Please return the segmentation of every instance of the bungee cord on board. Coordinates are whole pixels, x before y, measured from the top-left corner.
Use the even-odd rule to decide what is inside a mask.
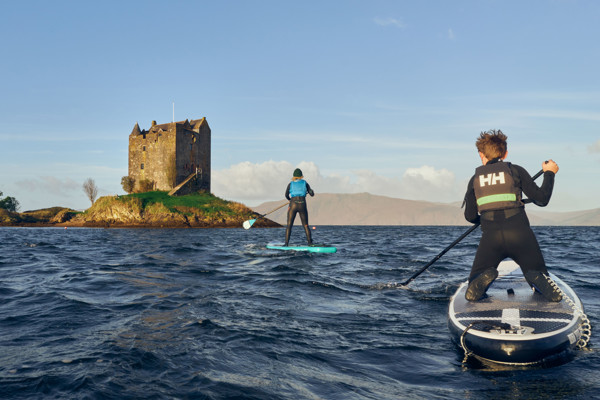
[[[576,344],[576,349],[584,349],[588,344],[591,337],[591,331],[592,333],[591,324],[589,319],[582,309],[578,306],[575,303],[547,274],[543,274],[549,283],[553,288],[555,290],[561,294],[565,300],[565,301],[573,310],[575,314],[580,314],[582,321],[580,325],[580,329],[581,335]]]
[[[581,317],[580,330],[579,328],[580,336],[575,345],[576,350],[581,350],[586,348],[591,338],[592,329],[589,319],[582,309],[558,286],[550,276],[543,274],[543,275],[554,289],[562,295],[564,300],[573,310],[574,315],[578,315]],[[485,321],[473,321],[465,328],[460,337],[460,345],[464,352],[464,357],[462,363],[465,364],[473,353],[472,351],[468,349],[465,339],[467,332],[475,326],[478,325],[482,325],[480,330],[489,331],[493,329],[516,332],[528,328],[520,326],[515,326],[506,323],[496,324]],[[536,318],[536,320],[547,320],[544,318]]]

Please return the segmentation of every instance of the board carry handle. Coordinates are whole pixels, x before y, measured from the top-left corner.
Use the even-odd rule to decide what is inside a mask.
[[[448,251],[461,241],[472,232],[479,227],[480,223],[476,223],[471,227],[464,233],[441,252],[437,255],[428,263],[404,282],[399,285],[401,286],[406,286],[421,274],[439,259]],[[544,173],[543,168],[531,178],[535,180]],[[530,203],[532,200],[526,199],[522,201],[525,203]],[[546,160],[545,163],[549,163]]]

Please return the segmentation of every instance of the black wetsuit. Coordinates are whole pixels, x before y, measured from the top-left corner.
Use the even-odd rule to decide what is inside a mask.
[[[312,246],[312,239],[310,230],[308,226],[308,214],[306,204],[306,196],[300,196],[290,197],[290,182],[286,189],[285,196],[290,202],[287,217],[287,223],[285,241],[286,247],[289,243],[289,241],[293,224],[297,213],[300,215],[301,221],[304,228],[308,244]],[[314,192],[306,182],[306,192],[312,196],[314,196]]]
[[[509,257],[519,264],[524,274],[530,271],[537,271],[547,274],[547,269],[538,243],[523,206],[501,210],[485,211],[479,216],[473,184],[475,176],[469,182],[465,198],[465,217],[467,221],[474,223],[481,222],[482,234],[469,278],[469,283],[484,271],[488,269],[496,269],[501,260]],[[538,187],[525,169],[517,165],[510,164],[510,168],[515,185],[519,189],[535,204],[539,206],[547,205],[552,194],[555,174],[551,171],[545,171],[542,186]],[[500,162],[495,159],[487,163]]]

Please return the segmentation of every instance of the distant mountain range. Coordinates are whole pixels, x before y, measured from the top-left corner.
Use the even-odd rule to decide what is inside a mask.
[[[313,197],[308,196],[309,224],[314,225],[469,225],[464,218],[461,202],[451,203],[441,203],[407,200],[363,193],[356,194],[317,194]],[[573,212],[545,212],[539,207],[527,205],[527,212],[532,225],[547,226],[600,226],[600,208],[589,210]],[[263,214],[269,212],[285,202],[284,198],[283,200],[268,202],[252,208],[256,212]],[[267,215],[267,218],[283,225],[286,224],[287,206]],[[300,223],[297,216],[296,224]]]

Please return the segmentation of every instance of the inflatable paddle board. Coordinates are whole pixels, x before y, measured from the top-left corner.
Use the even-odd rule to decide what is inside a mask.
[[[471,303],[464,298],[468,282],[462,283],[450,300],[448,312],[448,325],[453,341],[464,350],[466,359],[470,356],[497,363],[518,365],[539,363],[549,358],[577,348],[586,347],[591,335],[591,327],[584,313],[582,303],[574,291],[565,283],[550,272],[550,277],[562,292],[562,300],[558,302],[547,301],[540,293],[534,291],[526,281],[519,266],[513,261],[504,260],[498,267],[499,276],[487,289],[487,297]]]
[[[270,243],[265,247],[268,249],[290,251],[304,251],[316,253],[334,253],[338,250],[336,247],[326,246],[327,245],[297,246],[285,246],[281,243]]]

